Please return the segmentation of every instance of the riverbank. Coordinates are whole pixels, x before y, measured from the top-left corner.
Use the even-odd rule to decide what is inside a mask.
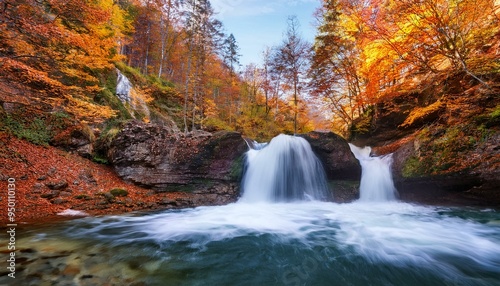
[[[50,146],[38,146],[5,133],[0,133],[0,178],[2,190],[7,190],[7,182],[9,178],[14,179],[16,188],[15,199],[15,214],[17,223],[29,223],[49,221],[61,217],[57,214],[70,209],[94,216],[116,214],[129,212],[191,207],[206,204],[217,204],[209,194],[195,192],[157,192],[131,184],[122,180],[109,165],[98,164],[75,154],[69,153]],[[0,212],[0,221],[6,225],[8,218],[7,207],[1,207]],[[3,206],[7,205],[7,196],[1,195],[0,202]]]

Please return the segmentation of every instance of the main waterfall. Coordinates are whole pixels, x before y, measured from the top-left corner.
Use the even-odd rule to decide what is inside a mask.
[[[246,171],[242,183],[243,195],[240,201],[245,202],[284,202],[302,200],[319,200],[324,201],[329,200],[331,196],[322,164],[313,152],[310,145],[304,138],[282,134],[272,139],[265,147],[258,149],[250,149],[247,154],[247,162]]]

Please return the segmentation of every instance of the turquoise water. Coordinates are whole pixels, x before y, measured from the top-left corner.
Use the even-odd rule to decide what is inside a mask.
[[[18,271],[14,285],[109,285],[500,285],[500,213],[492,209],[429,207],[396,202],[388,203],[362,203],[340,204],[321,202],[275,204],[252,204],[238,203],[224,206],[113,216],[81,218],[52,225],[32,226],[20,229]],[[11,279],[1,276],[0,283],[12,283]]]

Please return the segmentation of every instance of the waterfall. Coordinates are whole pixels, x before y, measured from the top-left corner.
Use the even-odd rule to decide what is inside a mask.
[[[243,195],[240,201],[245,202],[283,202],[303,200],[330,200],[331,196],[322,164],[313,152],[310,145],[304,138],[285,135],[281,134],[271,140],[269,144],[265,145],[261,144],[252,144],[260,148],[254,149],[250,149],[247,153],[247,162],[246,171],[242,181]]]
[[[121,100],[123,104],[128,104],[132,110],[137,112],[143,115],[146,122],[150,120],[150,111],[146,101],[145,96],[136,90],[133,86],[129,79],[117,69],[116,70],[118,75],[117,79],[116,92],[117,97]],[[135,119],[135,116],[133,112],[130,113]]]
[[[130,103],[131,99],[130,95],[130,91],[132,87],[132,85],[128,78],[124,75],[117,69],[116,70],[118,75],[117,79],[116,94],[120,100],[124,103]]]
[[[349,143],[350,148],[355,157],[359,161],[362,168],[362,172],[360,184],[360,201],[376,201],[380,202],[385,201],[393,201],[397,199],[398,194],[393,182],[391,171],[392,159],[392,154],[379,157],[375,157],[371,156],[371,148],[367,147],[361,148]]]

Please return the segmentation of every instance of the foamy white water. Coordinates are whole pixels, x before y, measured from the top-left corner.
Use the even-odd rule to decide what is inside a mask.
[[[131,101],[130,90],[131,92],[132,86],[132,85],[128,78],[124,75],[117,69],[116,69],[118,77],[117,78],[116,94],[123,103],[126,103]]]
[[[51,249],[52,245],[64,246],[64,252],[56,254],[52,257],[68,257],[68,262],[81,267],[81,276],[66,282],[85,281],[99,275],[107,281],[121,276],[126,283],[134,281],[149,285],[376,285],[500,285],[500,214],[491,209],[481,210],[461,208],[426,207],[394,201],[394,188],[390,172],[390,157],[370,157],[370,148],[351,148],[363,167],[360,201],[348,204],[339,204],[306,199],[322,194],[313,191],[323,188],[324,176],[320,165],[305,139],[282,135],[272,140],[269,145],[259,150],[250,150],[247,155],[248,164],[244,182],[245,194],[239,202],[230,205],[165,211],[158,213],[83,218],[35,232],[31,241],[30,262],[18,281],[27,285],[37,285],[38,276],[28,275],[31,266],[36,272],[38,265],[46,263],[45,252]],[[41,263],[33,263],[32,253],[43,253]],[[302,188],[294,188],[289,182],[296,182]]]
[[[83,237],[92,237],[103,242],[110,241],[114,244],[125,244],[152,240],[161,245],[182,242],[189,242],[190,247],[204,249],[213,243],[229,241],[244,237],[251,237],[255,239],[264,235],[272,235],[275,244],[299,243],[313,248],[320,247],[333,247],[340,250],[343,255],[356,255],[373,263],[407,268],[416,267],[448,280],[459,279],[469,280],[468,271],[487,271],[500,274],[500,227],[454,216],[451,209],[418,206],[399,202],[338,204],[323,202],[301,202],[299,203],[257,203],[253,204],[239,203],[215,207],[201,207],[193,209],[134,217],[121,216],[89,219],[84,228],[76,226],[69,230],[70,236]]]
[[[393,201],[397,199],[398,194],[393,182],[391,170],[392,160],[392,154],[379,157],[371,157],[371,148],[367,146],[368,147],[361,148],[349,143],[350,148],[355,157],[359,161],[362,168],[362,172],[360,184],[360,201],[371,202],[378,202]]]
[[[303,138],[281,134],[271,140],[270,144],[264,145],[259,145],[260,149],[252,149],[247,152],[247,168],[242,183],[243,195],[240,201],[249,203],[266,202],[278,202],[295,201],[307,199],[320,200],[328,200],[331,196],[326,180],[325,172],[321,163],[312,150],[308,142]]]

